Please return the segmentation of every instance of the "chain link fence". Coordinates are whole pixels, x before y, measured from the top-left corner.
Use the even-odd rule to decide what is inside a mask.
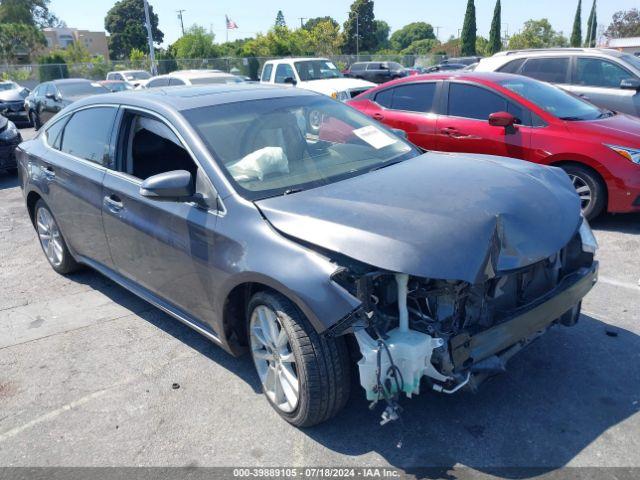
[[[7,80],[12,80],[26,87],[31,88],[44,81],[66,78],[84,78],[92,80],[104,80],[108,71],[127,70],[151,70],[148,61],[137,62],[123,61],[94,61],[86,63],[65,64],[0,65],[0,79]],[[215,69],[243,76],[257,80],[265,61],[279,57],[223,57],[206,59],[160,59],[156,61],[158,74],[165,74],[176,70],[193,69]],[[330,59],[341,70],[348,68],[351,64],[357,61],[395,61],[406,67],[429,66],[440,62],[445,57],[438,55],[426,55],[422,56],[408,55],[374,55],[341,55],[324,57]]]

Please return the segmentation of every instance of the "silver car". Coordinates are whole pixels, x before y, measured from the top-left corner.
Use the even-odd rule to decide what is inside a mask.
[[[640,117],[640,57],[610,49],[573,48],[526,50],[501,52],[481,60],[474,71],[495,71],[518,74],[555,84],[603,108]]]

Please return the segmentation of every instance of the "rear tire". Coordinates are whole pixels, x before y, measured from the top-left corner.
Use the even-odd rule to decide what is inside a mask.
[[[41,199],[35,204],[34,215],[35,225],[40,244],[47,259],[52,268],[59,274],[67,274],[78,270],[80,266],[71,255],[56,221],[51,211],[44,201]]]
[[[601,214],[606,204],[606,189],[601,179],[591,170],[582,166],[573,164],[561,165],[561,167],[569,176],[580,198],[583,215],[589,220],[593,219]]]
[[[344,406],[349,398],[351,385],[348,350],[344,338],[325,338],[318,334],[307,319],[291,301],[278,293],[258,292],[249,300],[247,322],[251,353],[267,399],[273,408],[288,422],[299,427],[308,427],[325,421],[336,415]],[[293,356],[294,364],[288,363],[298,380],[297,400],[290,403],[279,403],[266,373],[272,361],[266,358],[276,356],[274,371],[277,371],[277,362],[289,355],[289,351]],[[276,329],[271,337],[282,338],[281,345],[285,343],[284,337],[280,337],[283,330],[286,335],[286,345],[279,347],[275,345],[264,347],[265,344],[271,343],[262,330],[259,318],[269,311],[273,313]],[[283,348],[277,353],[272,353],[279,348]]]

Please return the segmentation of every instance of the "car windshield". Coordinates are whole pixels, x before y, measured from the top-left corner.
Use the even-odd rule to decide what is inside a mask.
[[[124,73],[124,77],[129,81],[134,80],[146,80],[151,78],[151,76],[148,72],[144,71],[135,71],[133,72],[128,72]]]
[[[620,59],[629,64],[638,70],[640,70],[640,58],[636,56],[626,53],[625,53],[620,56]]]
[[[0,91],[6,91],[15,89],[19,88],[18,85],[12,82],[4,82],[0,83]]]
[[[76,96],[91,95],[109,92],[107,88],[97,83],[90,82],[86,82],[68,83],[58,84],[57,86],[63,96],[67,96],[71,97]]]
[[[324,96],[306,95],[299,96],[246,101],[196,108],[182,113],[205,142],[229,179],[243,197],[254,200],[291,193],[332,183],[420,155],[419,151],[377,123],[353,109]]]
[[[331,78],[338,78],[342,76],[340,72],[332,62],[327,60],[310,60],[308,61],[302,61],[294,62],[294,66],[302,82],[303,81],[326,79]]]
[[[592,120],[610,115],[612,113],[598,108],[593,105],[570,94],[559,88],[546,83],[531,79],[514,77],[507,79],[498,81],[497,83],[530,101],[547,112],[563,120],[573,121],[584,120]]]

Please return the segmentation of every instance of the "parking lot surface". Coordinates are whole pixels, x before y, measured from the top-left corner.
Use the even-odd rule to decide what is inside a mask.
[[[318,427],[300,430],[288,425],[270,408],[260,392],[258,380],[249,357],[235,359],[188,328],[89,269],[67,277],[57,275],[47,264],[27,215],[15,174],[0,177],[0,466],[394,466],[409,472],[419,467],[472,468],[488,474],[500,467],[622,466],[640,468],[640,215],[605,216],[593,224],[600,245],[601,281],[584,301],[581,321],[573,328],[557,327],[512,360],[506,373],[491,380],[476,394],[466,392],[451,396],[428,393],[402,402],[405,422],[379,426],[380,409],[369,411],[362,389],[354,383],[352,399],[340,416]]]

